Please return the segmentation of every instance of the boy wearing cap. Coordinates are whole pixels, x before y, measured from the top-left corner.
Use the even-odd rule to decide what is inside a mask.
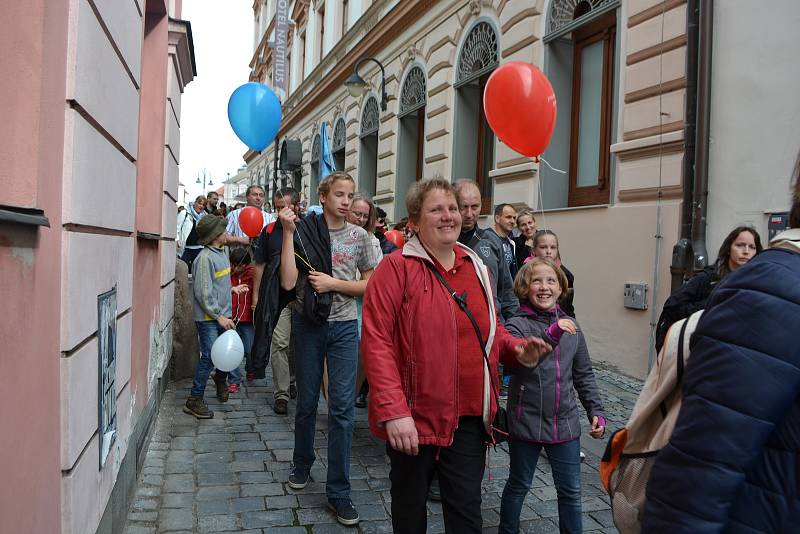
[[[214,416],[203,399],[206,383],[214,366],[211,360],[211,348],[218,336],[226,330],[235,328],[235,323],[229,318],[231,314],[231,301],[230,262],[223,248],[227,242],[226,221],[221,217],[207,215],[198,222],[196,228],[199,244],[205,246],[193,262],[193,314],[197,329],[201,354],[196,369],[191,392],[182,411],[201,419],[208,419]],[[217,397],[220,402],[228,402],[227,372],[216,370],[213,376],[216,387]]]

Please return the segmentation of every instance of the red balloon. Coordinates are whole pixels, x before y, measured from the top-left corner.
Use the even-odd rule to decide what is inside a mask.
[[[405,243],[405,239],[401,231],[397,230],[389,230],[384,234],[387,239],[391,242],[398,248],[402,249]]]
[[[519,153],[529,157],[538,157],[546,150],[554,131],[557,113],[556,99],[553,88],[546,76],[535,66],[524,62],[514,61],[502,65],[493,72],[487,81],[484,93],[484,110],[488,123],[500,140]]]
[[[242,208],[238,219],[241,230],[248,236],[252,238],[257,237],[263,228],[263,216],[260,210],[251,206]]]

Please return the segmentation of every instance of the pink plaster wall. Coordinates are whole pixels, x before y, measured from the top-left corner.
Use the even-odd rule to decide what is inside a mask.
[[[3,118],[3,126],[0,130],[0,182],[3,186],[0,190],[0,204],[35,207],[37,202],[36,187],[38,172],[38,144],[30,141],[39,132],[40,117],[38,108],[43,89],[40,83],[43,49],[42,33],[45,22],[41,15],[44,0],[39,0],[28,3],[13,2],[4,8],[5,13],[0,26],[0,48],[3,52],[4,64],[3,73],[0,77],[0,114]]]
[[[68,0],[31,0],[6,3],[0,29],[0,45],[4,51],[3,69],[0,74],[0,114],[5,121],[0,134],[0,193],[3,203],[33,205],[44,210],[50,221],[50,228],[0,224],[0,293],[13,315],[0,322],[0,337],[4,345],[0,355],[0,399],[0,420],[4,428],[0,435],[0,470],[3,474],[3,483],[0,487],[0,532],[38,532],[57,533],[61,531],[60,458],[59,345],[61,218],[61,194],[65,101]],[[23,381],[36,386],[19,389]]]
[[[160,234],[161,230],[166,119],[168,40],[168,21],[164,0],[147,0],[144,38],[142,52],[142,83],[140,94],[139,145],[138,150],[136,227],[138,231]],[[160,285],[152,282],[161,278],[161,265],[158,242],[138,239],[134,254],[133,331],[131,382],[136,392],[136,405],[142,407],[146,405],[148,392],[147,375],[150,356],[150,332],[158,330],[160,301]]]
[[[147,13],[145,23],[145,33],[142,51],[142,84],[140,92],[139,146],[137,166],[137,201],[136,226],[138,231],[160,234],[161,226],[161,211],[162,177],[164,162],[164,143],[166,128],[167,71],[168,47],[168,20],[166,16]]]

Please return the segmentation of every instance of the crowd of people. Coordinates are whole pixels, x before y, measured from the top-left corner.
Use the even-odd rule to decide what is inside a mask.
[[[295,444],[288,486],[301,491],[311,479],[318,404],[321,393],[328,401],[326,497],[340,524],[357,525],[360,516],[350,497],[350,456],[356,408],[367,407],[371,432],[385,441],[390,466],[392,525],[397,533],[423,533],[427,527],[426,501],[433,486],[442,503],[447,533],[482,532],[481,489],[487,448],[507,439],[511,471],[502,494],[499,533],[519,532],[522,507],[542,450],[547,454],[557,494],[560,531],[582,532],[579,402],[585,410],[592,439],[605,436],[606,420],[583,330],[575,318],[575,277],[563,264],[557,235],[549,228],[538,229],[535,211],[506,204],[496,205],[491,228],[478,227],[484,201],[475,181],[434,178],[415,183],[406,199],[407,218],[395,225],[407,238],[399,249],[383,235],[390,226],[384,211],[358,191],[351,175],[335,171],[318,185],[319,203],[302,213],[299,193],[291,188],[277,189],[264,211],[265,190],[256,184],[246,190],[247,205],[263,210],[264,227],[258,237],[250,240],[238,226],[239,207],[227,213],[213,192],[198,198],[178,214],[178,255],[191,266],[195,319],[202,353],[184,411],[200,419],[214,417],[203,398],[207,380],[212,377],[220,403],[239,391],[241,373],[214,371],[209,352],[214,341],[224,330],[237,329],[245,345],[245,380],[262,379],[271,364],[274,387],[271,407],[284,416],[294,398]],[[698,399],[687,403],[676,428],[676,443],[653,468],[652,504],[644,524],[667,531],[677,507],[689,514],[676,522],[687,532],[704,531],[695,518],[713,516],[716,525],[747,524],[731,504],[747,502],[748,494],[741,487],[762,454],[777,465],[798,457],[800,353],[790,338],[800,324],[800,230],[791,230],[779,243],[794,256],[764,253],[756,229],[741,225],[725,239],[714,266],[695,275],[667,300],[656,333],[658,349],[670,325],[698,309],[709,308],[698,328],[698,353],[707,348],[709,361],[693,353],[694,380],[687,380],[687,395],[696,390]],[[733,381],[744,373],[725,361],[727,350],[758,351],[780,359],[767,370],[749,369],[767,382],[756,387],[771,403],[739,410],[764,422],[763,426],[731,416],[737,427],[749,425],[754,434],[721,443],[749,462],[732,467],[713,444],[697,444],[697,459],[714,466],[688,465],[682,447],[697,443],[697,421],[729,418],[703,399],[718,397],[703,386],[703,379],[722,384],[717,371],[731,372],[731,384],[719,386],[719,395],[728,403]],[[710,483],[700,476],[711,473],[726,486],[709,512],[686,497]],[[800,185],[795,185],[791,225],[800,228]],[[747,314],[752,322],[734,335],[729,323]],[[766,496],[758,503],[762,517],[776,520]],[[784,498],[784,515],[798,510],[797,496]],[[769,471],[765,477],[787,482],[798,477]],[[748,304],[748,283],[765,295]],[[780,310],[792,305],[794,316],[785,319]],[[796,328],[775,332],[781,321]],[[746,452],[732,445],[738,439],[747,446]],[[692,475],[679,481],[683,468]],[[761,315],[744,311],[752,305]]]

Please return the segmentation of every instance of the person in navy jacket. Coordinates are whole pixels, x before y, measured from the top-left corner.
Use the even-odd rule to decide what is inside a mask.
[[[727,277],[712,294],[707,307],[691,339],[691,354],[683,381],[683,405],[668,445],[656,457],[648,484],[642,532],[698,533],[715,532],[780,533],[797,532],[800,514],[800,290],[800,156],[793,175],[794,195],[788,230],[772,239],[770,248]]]

